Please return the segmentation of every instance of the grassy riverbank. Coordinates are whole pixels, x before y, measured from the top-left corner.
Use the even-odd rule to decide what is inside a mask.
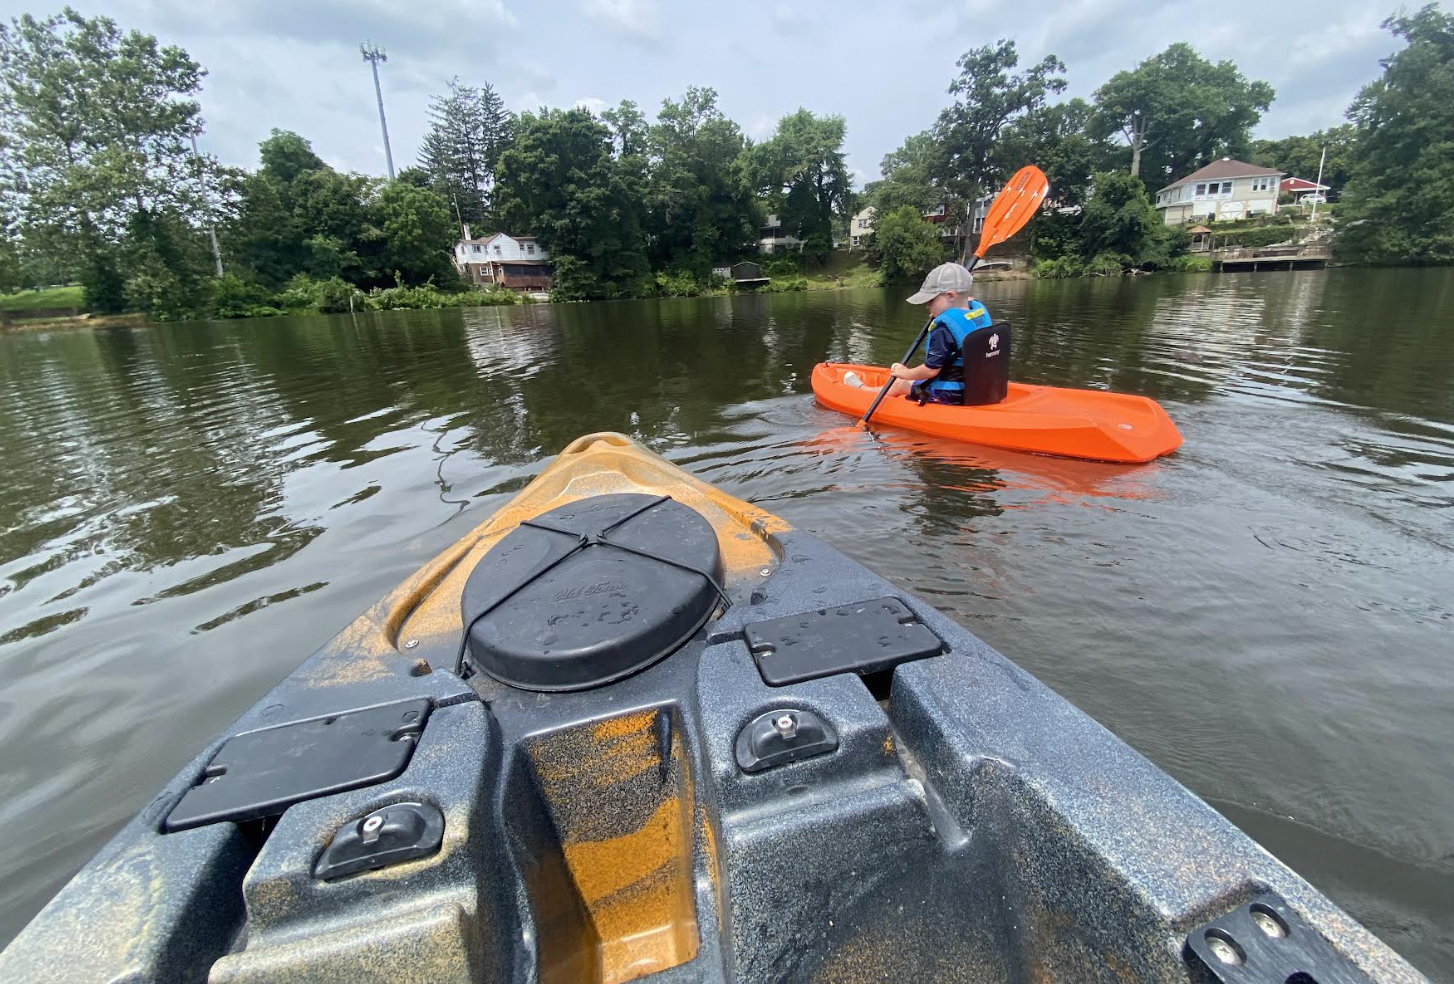
[[[74,285],[20,291],[14,294],[0,295],[0,308],[21,317],[25,311],[64,308],[85,309],[82,287]]]

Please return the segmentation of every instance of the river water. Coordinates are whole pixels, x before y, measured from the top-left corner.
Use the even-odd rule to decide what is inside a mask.
[[[1342,271],[987,284],[980,295],[997,317],[1016,323],[1015,379],[1140,393],[1162,401],[1186,439],[1176,456],[1133,468],[1004,453],[888,431],[868,435],[812,401],[809,370],[823,358],[884,363],[900,357],[923,317],[895,292],[866,291],[359,315],[0,336],[0,890],[0,942],[7,941],[57,888],[206,741],[348,621],[524,485],[561,446],[588,430],[621,430],[731,493],[762,504],[944,609],[1185,782],[1438,980],[1454,978],[1454,322],[1454,271]]]

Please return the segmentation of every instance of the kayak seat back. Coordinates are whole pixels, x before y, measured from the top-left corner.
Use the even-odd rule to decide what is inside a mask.
[[[966,336],[962,347],[964,387],[964,404],[970,406],[995,404],[1004,400],[1008,391],[1012,336],[1012,325],[1008,322],[999,322],[977,329]]]

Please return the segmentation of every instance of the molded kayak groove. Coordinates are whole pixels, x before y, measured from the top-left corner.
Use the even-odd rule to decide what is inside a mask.
[[[554,984],[917,981],[1186,984],[1191,982],[1425,982],[1413,967],[1197,797],[1061,697],[932,607],[777,517],[706,484],[618,434],[581,437],[509,502],[327,643],[200,753],[0,952],[0,981],[51,982]]]
[[[947,438],[1012,450],[1094,460],[1133,463],[1146,462],[1175,451],[1183,441],[1175,425],[1157,402],[1145,397],[1099,391],[1010,383],[1006,400],[990,406],[964,407],[917,403],[905,398],[886,398],[875,412],[871,421]],[[884,367],[844,363],[820,363],[814,367],[810,381],[817,400],[829,408],[861,418],[888,377]],[[866,384],[862,388],[846,385],[842,377],[851,370]]]

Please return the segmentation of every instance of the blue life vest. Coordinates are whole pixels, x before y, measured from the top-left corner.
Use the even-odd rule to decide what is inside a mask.
[[[953,360],[941,368],[938,375],[927,384],[934,389],[962,391],[964,387],[964,372],[963,347],[966,337],[975,330],[988,326],[993,322],[986,308],[975,300],[969,308],[953,308],[944,312],[935,319],[935,327],[943,326],[950,331],[955,341],[956,351]]]

